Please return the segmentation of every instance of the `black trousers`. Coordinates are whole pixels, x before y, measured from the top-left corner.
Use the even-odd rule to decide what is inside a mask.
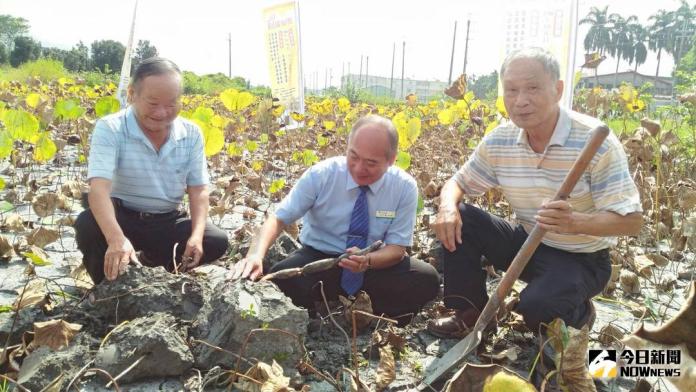
[[[405,256],[398,264],[384,269],[370,269],[365,272],[362,289],[371,297],[374,314],[384,314],[397,319],[400,325],[405,325],[415,316],[424,304],[436,297],[439,287],[439,274],[431,265],[422,261]],[[334,268],[330,270],[289,279],[275,281],[279,288],[292,299],[297,306],[313,309],[315,302],[322,300],[319,281],[323,281],[323,289],[328,300],[335,299],[340,295],[347,296],[340,284],[342,268]],[[311,262],[326,258],[337,257],[337,254],[326,254],[310,247],[304,246],[271,268],[270,273],[289,268],[301,267]]]
[[[175,211],[163,214],[141,214],[123,207],[118,199],[114,199],[114,205],[117,221],[126,237],[131,243],[136,251],[143,251],[144,257],[143,264],[150,266],[163,266],[169,271],[173,270],[172,256],[174,244],[178,243],[176,252],[177,263],[181,262],[181,257],[191,234],[192,224],[186,213],[182,211]],[[77,245],[83,256],[83,263],[95,284],[101,282],[104,278],[104,258],[108,245],[105,238],[90,209],[85,209],[78,217],[74,225]],[[222,256],[228,248],[227,233],[207,221],[204,233],[203,242],[203,253],[201,264],[210,262]]]
[[[536,332],[541,323],[546,323],[560,317],[568,325],[579,328],[586,322],[589,315],[587,300],[601,292],[610,278],[611,268],[609,254],[607,249],[591,253],[572,253],[541,244],[534,253],[520,278],[528,284],[520,294],[520,302],[515,310],[523,316],[528,327]],[[505,220],[467,204],[460,204],[459,208],[463,224],[462,231],[462,244],[453,252],[445,251],[444,277],[445,283],[445,306],[456,309],[483,308],[488,298],[485,285],[486,273],[481,267],[480,261],[483,254],[497,269],[506,270],[528,236],[520,224],[515,228]]]

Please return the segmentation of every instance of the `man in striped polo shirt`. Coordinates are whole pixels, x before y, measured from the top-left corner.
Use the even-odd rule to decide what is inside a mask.
[[[171,61],[160,58],[151,58],[142,62],[135,72],[129,90],[130,106],[120,112],[104,117],[97,122],[91,139],[88,169],[89,193],[89,207],[78,216],[75,225],[77,246],[83,254],[83,263],[95,283],[101,282],[104,277],[114,281],[130,262],[137,260],[136,250],[141,251],[141,263],[150,266],[163,266],[171,271],[174,267],[172,259],[174,246],[177,242],[176,259],[180,271],[187,271],[202,262],[209,262],[223,255],[228,246],[227,234],[207,221],[209,205],[207,185],[209,181],[202,134],[198,126],[179,117],[182,78],[178,67]],[[179,207],[185,193],[188,194],[190,218]]]
[[[529,48],[511,53],[503,63],[500,74],[503,87],[505,106],[512,122],[500,126],[484,138],[468,161],[443,187],[438,214],[432,227],[446,250],[444,260],[445,306],[455,310],[451,316],[429,321],[428,329],[435,335],[448,337],[463,336],[473,326],[488,297],[485,286],[485,274],[480,264],[482,254],[498,269],[506,270],[534,225],[538,224],[548,232],[521,275],[527,286],[521,293],[516,309],[531,330],[537,331],[541,324],[560,317],[568,325],[578,328],[595,321],[591,298],[602,291],[610,276],[611,269],[608,248],[616,243],[616,236],[638,234],[642,224],[641,205],[636,187],[631,178],[624,150],[616,135],[609,134],[567,201],[550,201],[583,148],[593,127],[599,124],[599,120],[559,107],[564,84],[559,78],[559,65],[552,55],[543,49]],[[499,186],[512,208],[518,224],[514,225],[474,206],[460,202],[464,195],[478,195]]]

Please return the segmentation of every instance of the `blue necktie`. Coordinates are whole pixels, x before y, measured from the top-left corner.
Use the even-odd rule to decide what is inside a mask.
[[[360,186],[360,191],[353,209],[350,222],[346,247],[349,248],[354,246],[362,249],[367,246],[367,239],[369,231],[369,214],[366,191],[370,188],[367,186]],[[353,295],[361,288],[363,281],[363,272],[355,273],[343,268],[341,279],[341,286],[349,295]]]

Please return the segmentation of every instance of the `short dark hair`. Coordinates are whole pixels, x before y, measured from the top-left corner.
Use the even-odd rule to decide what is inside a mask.
[[[157,75],[161,75],[169,73],[173,73],[180,76],[181,72],[179,68],[175,63],[168,59],[160,57],[151,57],[141,62],[135,70],[130,83],[133,88],[136,88],[138,83],[149,76]]]
[[[368,114],[357,120],[353,125],[349,134],[348,142],[350,142],[357,130],[368,124],[373,124],[381,126],[386,131],[389,143],[389,148],[387,152],[387,158],[390,159],[397,155],[398,149],[399,137],[395,126],[390,119],[374,114]]]

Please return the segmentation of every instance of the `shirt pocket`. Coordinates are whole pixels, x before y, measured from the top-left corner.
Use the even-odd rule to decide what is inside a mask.
[[[390,228],[394,218],[375,217],[375,222],[374,238],[384,239],[387,233]]]

